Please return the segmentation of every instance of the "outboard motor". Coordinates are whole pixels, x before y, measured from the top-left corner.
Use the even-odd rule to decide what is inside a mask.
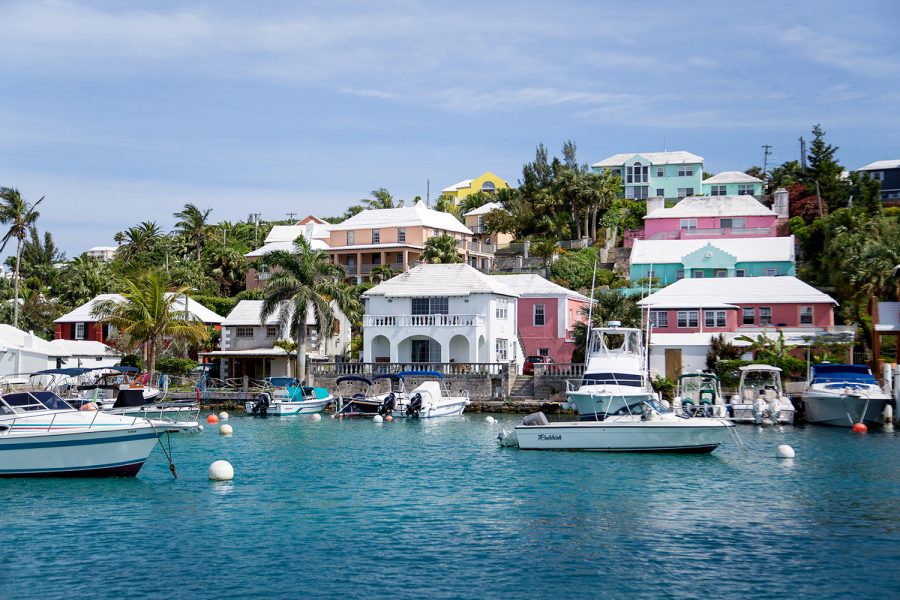
[[[420,393],[416,393],[410,400],[406,407],[406,413],[408,417],[418,418],[423,405],[423,401]]]
[[[260,395],[257,401],[252,408],[252,414],[259,414],[262,416],[267,416],[269,405],[269,395],[264,393]]]
[[[387,395],[379,407],[377,413],[383,417],[393,411],[396,405],[395,394],[393,392]]]

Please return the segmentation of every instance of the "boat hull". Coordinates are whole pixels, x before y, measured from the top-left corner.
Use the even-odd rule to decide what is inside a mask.
[[[295,415],[316,413],[321,411],[333,401],[331,396],[322,399],[308,400],[297,402],[288,402],[276,400],[268,407],[267,414],[278,416],[291,416]],[[252,410],[257,401],[249,401],[245,403],[245,411],[249,414],[257,414]]]
[[[572,422],[533,426],[516,426],[515,433],[519,448],[527,450],[574,450],[616,452],[679,453],[710,453],[731,435],[729,429],[734,425],[719,419],[693,418],[682,423],[661,421],[657,422],[638,421],[630,422]]]
[[[468,398],[461,397],[457,400],[449,400],[431,405],[427,405],[421,410],[417,416],[412,416],[407,414],[403,404],[392,412],[392,416],[396,418],[433,418],[455,416],[462,415],[469,402]]]
[[[813,394],[806,393],[801,397],[804,404],[806,421],[810,423],[844,427],[849,427],[858,422],[874,426],[882,424],[882,416],[888,397],[879,397],[867,398],[862,396]]]

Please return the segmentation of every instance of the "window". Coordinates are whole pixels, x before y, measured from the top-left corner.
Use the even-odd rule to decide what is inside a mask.
[[[801,306],[800,309],[800,325],[813,325],[813,306]]]
[[[760,319],[760,325],[765,326],[772,324],[772,311],[771,307],[759,307]]]
[[[663,197],[665,196],[665,192],[664,188],[657,188],[656,191],[656,196],[659,197]]]
[[[882,181],[884,180],[884,175],[883,171],[874,171],[870,173],[873,180]]]
[[[504,361],[508,360],[508,340],[499,338],[496,341],[496,361]]]
[[[754,195],[754,184],[738,184],[738,195]]]
[[[429,340],[421,340],[413,339],[411,342],[411,361],[417,363],[440,362],[440,347],[438,343],[433,343]]]
[[[347,232],[347,245],[354,245],[355,243],[355,231],[351,230],[350,230],[348,231]]]
[[[678,167],[678,176],[693,176],[694,172],[694,169],[692,165],[682,165]]]
[[[662,310],[651,310],[649,317],[650,325],[656,328],[668,328],[668,311]]]
[[[746,273],[745,269],[736,269],[735,272],[735,276],[738,277],[746,277]]]
[[[544,357],[549,357],[549,348],[539,348],[538,351],[538,355]]]
[[[665,167],[663,166],[657,166],[656,169],[656,177],[660,177],[660,178],[665,176]]]
[[[492,194],[496,191],[495,184],[489,181],[485,181],[482,185],[481,190],[483,193]]]
[[[449,303],[447,297],[435,297],[429,298],[412,298],[412,315],[447,314],[449,312],[448,307]]]
[[[633,199],[646,199],[649,195],[649,186],[627,186],[625,189],[626,198]]]
[[[723,310],[708,310],[704,312],[704,322],[706,327],[717,327],[721,328],[726,326],[726,312]]]
[[[715,278],[724,278],[728,277],[728,273],[727,269],[716,269],[714,275]]]
[[[723,196],[727,195],[727,189],[725,185],[712,185],[710,191],[710,196]]]
[[[278,336],[278,326],[272,325],[268,325],[266,329],[266,337],[269,338],[274,338]]]
[[[764,276],[776,276],[778,275],[777,268],[765,268],[764,271]]]
[[[680,219],[680,230],[693,230],[697,229],[697,219]]]
[[[240,326],[236,327],[235,334],[237,338],[252,338],[254,335],[254,328],[251,326]]]
[[[681,328],[699,327],[699,311],[677,311],[677,326]]]
[[[692,278],[699,279],[703,278],[705,277],[705,273],[701,270],[697,269],[693,270],[692,271]]]
[[[680,269],[676,270],[676,281],[679,280],[683,279],[685,275],[685,273],[684,269]]]
[[[85,323],[75,323],[75,329],[74,338],[77,340],[83,340],[85,337]]]
[[[720,228],[724,229],[743,228],[745,227],[746,221],[744,218],[721,218],[720,221]]]
[[[497,303],[495,313],[496,318],[500,320],[505,320],[508,316],[508,301],[504,299],[497,300]]]
[[[372,242],[373,244],[380,243],[380,230],[378,229],[373,229],[372,232]]]
[[[755,308],[742,308],[742,325],[755,325]]]
[[[406,241],[406,233],[405,228],[398,228],[398,242],[401,243],[405,243]]]
[[[649,183],[649,166],[642,166],[640,162],[635,162],[633,166],[626,166],[626,183],[630,184],[633,183]]]
[[[691,196],[695,193],[693,188],[678,188],[678,197],[681,198],[689,196]]]
[[[533,326],[545,326],[545,304],[533,304]]]

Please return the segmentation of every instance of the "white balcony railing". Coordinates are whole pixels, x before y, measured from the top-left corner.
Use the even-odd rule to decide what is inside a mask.
[[[364,327],[466,327],[483,326],[485,322],[484,315],[468,315],[432,314],[430,315],[365,315],[363,322]]]

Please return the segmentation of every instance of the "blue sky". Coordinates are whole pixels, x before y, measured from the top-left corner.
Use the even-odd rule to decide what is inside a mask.
[[[171,227],[172,213],[188,201],[212,209],[214,219],[240,219],[255,211],[272,220],[289,212],[334,215],[382,185],[401,198],[424,197],[429,178],[433,197],[443,187],[489,169],[515,183],[538,142],[557,153],[565,139],[576,140],[581,162],[594,162],[619,151],[687,150],[704,156],[708,172],[742,169],[762,162],[762,144],[773,144],[775,163],[799,158],[798,137],[821,122],[845,167],[855,168],[877,159],[900,158],[900,9],[895,2],[644,2],[633,5],[605,2],[381,2],[312,2],[0,0],[0,185],[16,187],[31,201],[45,195],[40,222],[71,257],[94,245],[111,244],[114,232],[146,219]]]

